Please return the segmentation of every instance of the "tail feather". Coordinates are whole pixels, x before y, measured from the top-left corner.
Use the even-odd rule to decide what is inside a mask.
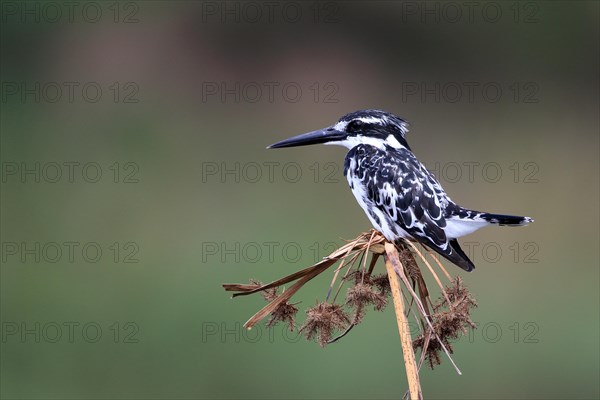
[[[426,235],[414,238],[421,243],[439,254],[464,270],[468,272],[472,271],[475,267],[473,263],[459,245],[457,238],[473,232],[478,229],[489,224],[493,224],[509,226],[524,226],[534,221],[529,217],[487,213],[456,207],[450,215],[446,217],[445,240],[448,240],[447,246],[434,241]]]
[[[471,272],[475,267],[473,263],[464,252],[456,239],[452,239],[448,241],[448,245],[444,250],[440,247],[436,246],[429,242],[421,243],[425,245],[432,250],[433,250],[454,264],[458,266],[467,272]]]
[[[508,215],[487,213],[482,213],[477,216],[491,223],[500,225],[511,226],[521,226],[526,225],[534,221],[533,219],[528,217]]]
[[[449,241],[448,250],[451,250],[446,254],[440,253],[446,258],[461,268],[470,273],[475,267],[473,263],[464,252],[458,243],[457,239],[453,239]]]

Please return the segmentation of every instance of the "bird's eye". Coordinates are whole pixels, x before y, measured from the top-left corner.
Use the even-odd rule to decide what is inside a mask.
[[[364,125],[364,124],[362,121],[358,120],[354,120],[349,124],[348,129],[351,131],[356,131],[361,129]]]

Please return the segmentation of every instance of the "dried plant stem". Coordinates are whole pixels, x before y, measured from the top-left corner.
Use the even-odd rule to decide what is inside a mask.
[[[462,375],[462,373],[450,355],[450,353],[447,349],[443,342],[435,332],[435,330],[422,302],[419,297],[412,288],[409,281],[405,274],[401,264],[397,258],[396,259],[392,258],[390,261],[392,262],[392,265],[404,283],[407,289],[414,298],[419,310],[432,333],[434,334],[440,345],[452,364],[459,375]],[[394,246],[387,242],[386,242],[385,246],[389,245]],[[397,252],[393,246],[393,250],[397,253]],[[387,268],[387,262],[386,265]]]
[[[443,285],[440,280],[438,276],[422,253],[418,250],[418,248],[409,241],[406,241],[417,253],[428,268],[432,274],[440,289],[442,293],[446,299],[449,304],[451,302],[450,301]]]
[[[380,255],[381,254],[375,253],[372,256],[371,262],[368,271],[368,275],[371,275],[374,269],[376,263]]]
[[[342,279],[334,296],[333,300],[334,304],[344,282],[356,260],[360,255],[357,251],[357,253],[353,255],[348,263],[344,264],[346,260],[342,259],[339,266],[336,269],[326,297],[326,301],[328,301],[330,297],[333,287],[334,286],[340,271],[346,265],[347,270]]]
[[[363,269],[363,280],[366,270],[366,265],[370,248],[372,242],[374,237],[377,232],[378,231],[373,230],[365,251],[363,254],[365,255],[364,257],[364,261],[362,269]]]
[[[421,366],[422,366],[426,356],[426,349],[428,348],[431,338],[432,334],[430,330],[426,332],[425,339],[425,340],[421,354],[418,366],[419,372],[421,368]]]
[[[435,254],[433,254],[428,248],[427,250],[428,252],[431,257],[433,258],[444,273],[449,281],[453,281],[453,279],[451,276],[444,267]]]
[[[409,329],[408,321],[405,314],[404,303],[402,296],[399,280],[391,260],[392,257],[400,263],[397,251],[394,245],[390,243],[385,243],[386,257],[385,263],[391,288],[398,327],[400,336],[409,388],[410,396],[411,400],[417,400],[422,399],[422,394],[412,341]]]

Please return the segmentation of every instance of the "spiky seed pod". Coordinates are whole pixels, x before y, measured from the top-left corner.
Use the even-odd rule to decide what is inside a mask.
[[[387,275],[388,274],[381,274],[372,277],[372,281],[375,286],[379,289],[381,295],[388,297],[391,293],[391,289],[389,279]]]
[[[271,314],[266,324],[267,327],[271,327],[275,325],[279,322],[287,323],[290,331],[294,331],[295,327],[295,316],[298,311],[298,308],[291,304],[284,302],[277,307]]]
[[[307,315],[307,319],[299,330],[305,334],[308,340],[315,338],[322,348],[330,341],[335,330],[339,330],[343,329],[351,322],[340,305],[327,303],[322,303],[317,303],[314,307],[310,308],[306,311]]]
[[[450,301],[449,305],[445,296],[441,296],[433,306],[434,312],[432,318],[434,331],[446,347],[450,353],[454,352],[450,341],[458,339],[462,335],[467,334],[469,328],[475,329],[476,325],[471,318],[471,309],[477,306],[476,302],[466,287],[465,287],[461,278],[457,276],[445,290]],[[432,370],[435,365],[439,365],[441,361],[439,353],[443,350],[441,345],[438,340],[431,338],[426,349],[423,349],[426,341],[425,335],[422,334],[413,341],[413,347],[426,351],[426,358]]]
[[[387,300],[386,296],[376,290],[375,286],[369,276],[365,276],[364,281],[362,283],[358,277],[354,286],[350,287],[347,292],[346,299],[346,304],[355,310],[352,322],[354,324],[361,323],[366,311],[365,309],[367,305],[372,304],[375,310],[380,311],[387,305]],[[356,274],[360,276],[361,274]]]
[[[295,317],[298,311],[298,308],[287,302],[283,302],[271,313],[267,322],[265,323],[268,328],[275,326],[279,322],[287,323],[290,331],[295,330]],[[261,294],[266,301],[270,302],[276,299],[278,295],[278,287],[267,289],[261,292]],[[262,282],[258,280],[253,279],[249,282],[262,287]]]

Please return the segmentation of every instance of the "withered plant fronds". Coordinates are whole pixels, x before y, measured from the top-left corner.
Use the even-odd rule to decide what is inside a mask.
[[[380,312],[388,303],[388,297],[392,296],[402,347],[409,388],[407,394],[413,400],[422,398],[419,371],[425,359],[433,367],[441,362],[441,352],[445,353],[456,369],[460,373],[450,355],[453,351],[451,342],[467,332],[468,328],[475,328],[470,316],[471,309],[477,304],[459,277],[452,278],[434,254],[422,247],[422,252],[414,242],[406,240],[395,243],[387,242],[381,233],[371,230],[360,235],[314,265],[267,284],[254,280],[247,284],[223,284],[225,290],[234,292],[233,297],[260,292],[268,304],[251,317],[244,325],[248,330],[269,315],[267,326],[272,326],[280,322],[287,323],[290,330],[294,329],[297,306],[288,302],[305,284],[337,263],[324,301],[306,310],[306,320],[299,330],[310,340],[314,339],[322,346],[335,342],[348,333],[350,329],[363,321],[366,313],[371,308]],[[440,291],[440,297],[434,304],[417,259],[426,266],[433,277]],[[408,320],[411,316],[418,322],[419,331],[414,341],[408,328]],[[382,255],[385,261],[386,273],[378,275],[373,274],[378,260]],[[444,286],[436,271],[429,262],[427,255],[432,259],[449,282],[449,286]],[[343,285],[348,285],[345,300],[337,301]],[[417,364],[414,349],[420,349],[420,358]],[[287,284],[292,284],[279,294],[278,288]],[[334,333],[340,331],[340,335],[334,338]]]
[[[279,322],[287,323],[290,331],[293,331],[295,327],[295,316],[299,309],[286,301],[279,304],[277,308],[272,311],[266,324],[267,327],[273,327]],[[261,292],[262,296],[267,302],[271,302],[278,297],[278,287],[272,287]],[[262,282],[255,280],[251,280],[250,282],[258,286],[262,286]]]
[[[376,235],[374,231],[361,234],[355,239],[349,242],[332,253],[321,261],[312,266],[296,272],[280,279],[264,285],[260,284],[255,281],[248,284],[223,284],[225,291],[234,291],[233,297],[247,295],[279,287],[290,282],[296,282],[272,300],[245,323],[244,327],[251,329],[254,325],[277,309],[279,305],[286,302],[309,281],[322,273],[337,262],[341,261],[336,273],[344,266],[351,268],[361,254],[367,254],[372,251],[375,254],[382,254],[385,239],[381,234]],[[330,291],[335,282],[335,279],[330,286]]]

